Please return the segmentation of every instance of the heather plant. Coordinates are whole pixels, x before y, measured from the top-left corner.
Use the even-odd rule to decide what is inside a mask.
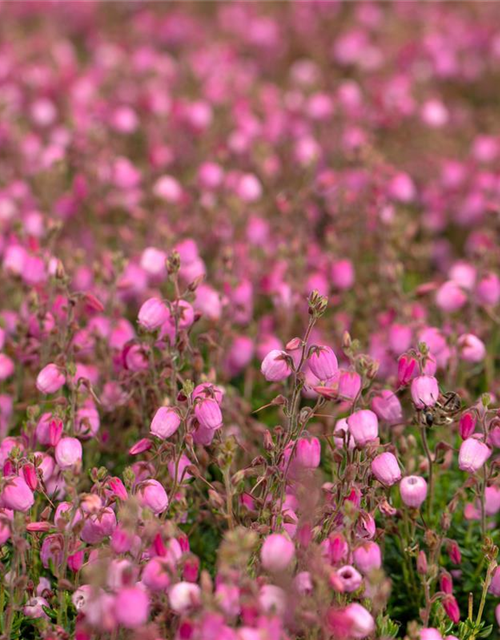
[[[499,271],[500,137],[498,122],[500,67],[499,9],[495,3],[317,2],[227,3],[0,3],[0,639],[5,640],[329,640],[472,640],[500,637],[500,475],[500,275]]]

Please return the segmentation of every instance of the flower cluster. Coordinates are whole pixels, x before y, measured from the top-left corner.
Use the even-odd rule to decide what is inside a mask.
[[[0,556],[0,639],[109,640],[475,640],[494,636],[500,623],[500,570],[497,566],[500,504],[500,226],[500,143],[497,90],[500,74],[500,31],[495,3],[311,2],[290,3],[0,3]]]

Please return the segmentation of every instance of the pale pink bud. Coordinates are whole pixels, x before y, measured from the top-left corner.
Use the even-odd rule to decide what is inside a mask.
[[[201,591],[199,586],[193,583],[187,582],[180,582],[172,586],[169,592],[169,601],[171,609],[176,613],[183,614],[191,608],[197,607],[201,601]]]
[[[160,407],[153,418],[150,428],[151,433],[163,440],[167,439],[175,433],[179,427],[181,420],[180,416],[176,409],[169,407]]]
[[[148,620],[150,604],[148,596],[144,590],[137,587],[127,587],[120,590],[117,595],[114,602],[114,614],[118,624],[128,629],[132,629],[144,626]]]
[[[376,414],[370,410],[358,410],[348,417],[347,421],[350,433],[354,439],[356,445],[361,446],[361,447],[377,439],[378,435],[378,420]]]
[[[355,549],[353,554],[354,562],[361,572],[365,574],[370,573],[372,570],[381,568],[382,562],[381,551],[378,544],[371,541],[367,541]]]
[[[465,440],[460,447],[458,460],[460,469],[469,473],[474,473],[480,469],[491,455],[491,449],[483,442],[475,438],[471,437]]]
[[[146,451],[152,448],[153,444],[151,440],[147,438],[143,438],[133,445],[129,450],[129,455],[137,455]]]
[[[266,356],[262,362],[261,367],[261,371],[267,381],[276,382],[281,381],[287,378],[292,372],[286,352],[278,350],[271,350]]]
[[[338,369],[338,362],[334,352],[330,347],[324,346],[320,346],[318,347],[314,347],[308,360],[309,366],[312,372],[320,381],[325,382],[331,379]]]
[[[417,476],[407,476],[402,479],[399,487],[402,500],[405,505],[414,508],[419,508],[425,500],[427,496],[427,483],[424,478]]]
[[[261,561],[264,568],[270,571],[277,572],[283,571],[289,566],[293,559],[295,554],[295,548],[293,543],[286,537],[280,534],[271,534],[265,540],[261,549]]]
[[[436,378],[432,376],[419,376],[412,380],[411,389],[411,393],[412,399],[417,409],[423,409],[427,407],[431,407],[435,405],[439,397],[439,391],[438,382]]]
[[[391,452],[384,452],[373,459],[371,466],[372,472],[379,481],[387,486],[391,486],[401,479],[401,471],[396,457]]]
[[[196,403],[194,410],[196,418],[202,427],[211,430],[216,430],[222,426],[222,414],[218,403],[214,399],[206,398]]]
[[[37,377],[36,382],[37,389],[42,393],[49,394],[57,392],[65,383],[65,377],[60,368],[53,364],[47,364],[40,372]]]
[[[82,459],[82,446],[80,442],[77,438],[69,437],[65,437],[60,440],[55,449],[55,458],[57,463],[61,469],[69,469],[80,463]]]
[[[165,511],[168,506],[168,496],[163,486],[156,479],[149,479],[140,485],[137,491],[137,496],[141,505],[141,506],[149,508],[153,513],[157,515]]]
[[[159,298],[150,298],[144,302],[139,311],[138,318],[139,324],[149,331],[157,329],[163,325],[168,319],[170,315],[169,309],[167,307]]]
[[[14,511],[26,512],[32,507],[35,501],[33,492],[23,478],[16,476],[7,479],[6,483],[1,495],[1,500],[4,506],[5,507]]]

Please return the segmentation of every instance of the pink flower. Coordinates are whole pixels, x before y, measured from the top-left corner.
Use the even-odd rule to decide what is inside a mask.
[[[182,614],[186,612],[191,608],[195,608],[200,604],[201,598],[201,591],[199,586],[193,583],[187,582],[179,582],[170,588],[169,593],[169,602],[171,608],[175,613]]]
[[[401,404],[396,394],[392,390],[386,389],[381,391],[379,395],[374,397],[371,403],[371,408],[377,415],[380,420],[382,420],[390,425],[401,423],[403,416]]]
[[[156,516],[166,510],[168,506],[168,496],[163,486],[156,479],[149,479],[140,485],[137,491],[137,496],[141,505],[141,506],[149,508]]]
[[[311,355],[309,356],[308,363],[312,372],[320,381],[325,382],[332,379],[338,368],[338,363],[334,351],[329,347],[321,346],[319,347],[313,347]]]
[[[367,574],[375,569],[379,569],[382,565],[382,557],[380,548],[378,544],[371,541],[367,541],[356,548],[353,554],[354,562],[362,573]]]
[[[65,383],[65,377],[60,368],[53,364],[48,364],[40,371],[37,377],[36,382],[37,389],[42,393],[47,394],[51,394],[57,392]]]
[[[357,603],[351,603],[344,609],[344,613],[351,623],[349,635],[357,640],[361,640],[373,633],[375,626],[375,622],[371,614],[361,605]]]
[[[405,505],[414,508],[419,508],[425,500],[427,496],[427,483],[424,478],[417,476],[407,476],[402,479],[399,487],[402,500]]]
[[[354,440],[355,444],[362,447],[378,438],[378,420],[376,414],[370,410],[358,410],[346,419],[349,427],[349,431]]]
[[[396,457],[391,452],[384,452],[373,459],[371,466],[372,471],[378,481],[390,487],[401,479],[401,471]]]
[[[170,579],[168,569],[169,565],[167,560],[158,557],[150,560],[145,566],[142,573],[142,581],[147,587],[153,591],[166,591],[170,584]]]
[[[61,469],[69,469],[80,463],[82,459],[82,446],[79,440],[72,437],[65,437],[59,441],[55,449],[55,458],[57,463]]]
[[[461,438],[465,440],[471,436],[474,433],[476,424],[476,419],[473,413],[469,412],[465,412],[461,417],[459,423],[459,430]]]
[[[346,565],[337,570],[336,575],[340,580],[343,588],[343,591],[348,592],[352,592],[357,590],[361,585],[363,579],[360,573],[353,567],[349,565]]]
[[[480,362],[484,360],[486,353],[486,348],[483,342],[476,336],[472,334],[464,334],[459,337],[457,342],[461,358],[467,362],[474,363]]]
[[[262,373],[266,379],[271,382],[277,382],[286,379],[292,372],[286,352],[278,350],[272,350],[267,354],[262,363],[261,368]]]
[[[435,405],[439,397],[439,387],[436,378],[432,376],[420,376],[413,379],[411,386],[411,394],[413,402],[417,409],[423,409],[427,407],[431,407]]]
[[[280,534],[270,534],[265,540],[261,549],[261,561],[264,568],[273,572],[282,572],[289,566],[293,559],[295,554],[295,546],[288,538]]]
[[[1,501],[6,508],[16,511],[26,512],[32,507],[35,501],[33,492],[22,477],[15,476],[6,479],[6,483],[1,495]]]
[[[461,287],[457,285],[454,281],[447,281],[440,287],[436,293],[436,303],[443,311],[451,313],[457,311],[463,307],[467,301],[467,296],[464,292]]]
[[[168,319],[170,315],[169,309],[167,307],[159,298],[150,298],[144,302],[139,311],[138,318],[139,324],[149,331],[152,331],[162,326]]]
[[[128,629],[134,629],[145,625],[148,619],[150,606],[149,599],[145,591],[137,587],[127,587],[120,590],[117,595],[114,602],[114,612],[117,622],[122,626]]]
[[[296,445],[295,454],[295,461],[298,466],[305,469],[311,469],[316,468],[320,465],[321,448],[320,441],[316,438],[299,438]]]
[[[473,437],[470,437],[465,440],[460,447],[458,460],[460,469],[469,473],[474,473],[480,469],[485,463],[492,453],[490,448],[483,442]]]
[[[194,408],[195,416],[202,427],[211,430],[215,430],[221,427],[223,422],[222,415],[219,405],[214,399],[206,398],[196,403]]]
[[[150,430],[151,433],[161,439],[164,440],[172,436],[176,432],[179,427],[181,422],[181,418],[177,410],[171,407],[160,407],[155,414],[151,423]]]

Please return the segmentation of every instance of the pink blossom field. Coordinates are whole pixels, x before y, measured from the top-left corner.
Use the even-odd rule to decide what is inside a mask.
[[[472,640],[500,638],[500,249],[500,4],[493,2],[342,2],[338,1],[244,2],[72,2],[0,2],[0,640]]]

